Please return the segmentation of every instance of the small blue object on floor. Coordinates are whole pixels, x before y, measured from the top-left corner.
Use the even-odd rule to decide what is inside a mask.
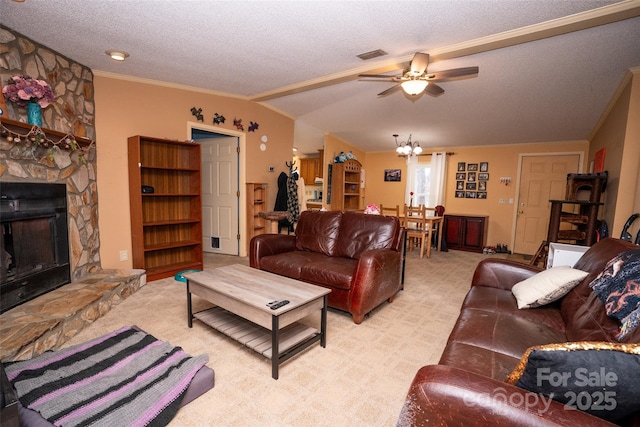
[[[186,277],[185,279],[184,274],[186,274],[194,272],[199,272],[202,270],[183,270],[185,271],[178,272],[174,277],[175,280],[178,281],[182,282],[186,282]]]

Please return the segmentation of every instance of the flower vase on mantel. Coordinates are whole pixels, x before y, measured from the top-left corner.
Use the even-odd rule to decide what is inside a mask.
[[[28,123],[32,125],[42,126],[42,111],[41,107],[38,103],[32,102],[27,103]]]

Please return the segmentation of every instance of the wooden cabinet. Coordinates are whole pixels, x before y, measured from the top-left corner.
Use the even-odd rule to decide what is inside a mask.
[[[344,211],[349,210],[356,210],[360,209],[361,191],[361,172],[362,166],[357,160],[352,159],[341,163],[336,163],[332,165],[331,187],[331,209]]]
[[[256,235],[263,234],[267,232],[265,219],[259,216],[260,212],[267,211],[266,205],[267,201],[267,183],[246,183],[246,190],[247,222],[247,243]]]
[[[151,281],[170,276],[187,269],[203,269],[202,237],[201,162],[200,145],[141,136],[128,137],[128,153],[129,187],[133,267],[146,270],[147,280]]]
[[[323,178],[323,150],[319,150],[320,152],[320,156],[316,157],[300,158],[300,176],[304,179],[305,185],[314,185],[315,179],[316,177]]]
[[[444,214],[444,236],[447,248],[450,249],[462,250],[482,253],[483,249],[486,245],[488,217],[484,216],[456,215]]]

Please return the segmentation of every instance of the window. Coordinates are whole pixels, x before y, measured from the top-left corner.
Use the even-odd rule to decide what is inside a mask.
[[[429,206],[429,200],[431,185],[431,164],[422,164],[418,163],[414,170],[414,177],[413,183],[414,201],[416,205],[422,205]]]

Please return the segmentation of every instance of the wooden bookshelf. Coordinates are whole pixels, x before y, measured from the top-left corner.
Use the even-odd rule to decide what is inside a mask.
[[[182,270],[203,268],[202,234],[201,165],[200,145],[141,136],[128,137],[129,188],[131,219],[133,267],[147,270],[147,280],[151,281],[174,275]],[[152,187],[153,192],[142,192],[142,186]]]

